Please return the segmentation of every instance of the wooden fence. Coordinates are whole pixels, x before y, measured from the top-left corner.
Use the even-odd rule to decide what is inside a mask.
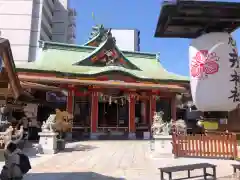
[[[210,134],[200,135],[201,134],[193,135],[180,135],[174,134],[172,135],[173,141],[173,154],[177,157],[185,157],[189,156],[194,157],[200,157],[219,158],[230,159],[234,159],[236,158],[238,153],[237,146],[237,141],[236,134],[230,133],[218,133],[214,134]]]

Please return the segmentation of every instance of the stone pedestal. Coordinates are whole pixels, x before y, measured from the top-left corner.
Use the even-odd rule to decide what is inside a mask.
[[[57,151],[57,137],[58,133],[52,132],[42,132],[38,133],[40,137],[39,142],[39,149],[40,153],[47,154],[55,154]]]
[[[173,157],[172,150],[172,136],[170,135],[155,135],[153,136],[154,140],[150,143],[152,143],[152,149],[151,149],[153,157],[159,158],[166,157]]]

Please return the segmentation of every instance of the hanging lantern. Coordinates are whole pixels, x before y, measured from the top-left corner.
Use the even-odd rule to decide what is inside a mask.
[[[139,101],[140,100],[140,96],[138,95],[136,95],[136,100]]]
[[[113,97],[109,96],[109,105],[113,104],[112,103],[112,98]]]
[[[123,106],[124,105],[124,101],[122,97],[121,99],[121,105]]]
[[[230,111],[236,108],[236,107],[239,102],[239,74],[240,70],[239,66],[238,55],[235,42],[231,36],[227,33],[220,32],[222,33],[213,33],[205,34],[193,40],[189,48],[190,79],[192,98],[193,98],[193,102],[200,111]]]
[[[61,90],[61,92],[64,96],[68,96],[68,91],[66,90]]]

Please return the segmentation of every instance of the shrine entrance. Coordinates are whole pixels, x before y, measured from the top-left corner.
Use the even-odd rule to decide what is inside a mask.
[[[98,127],[117,127],[118,125],[118,104],[114,103],[109,104],[108,102],[99,102],[99,106],[98,117],[99,115],[98,122]]]
[[[98,106],[98,131],[106,133],[106,132],[110,132],[114,134],[116,132],[123,132],[127,131],[128,127],[128,103],[127,96],[125,96],[123,92],[117,89],[106,89],[104,92],[99,95]]]

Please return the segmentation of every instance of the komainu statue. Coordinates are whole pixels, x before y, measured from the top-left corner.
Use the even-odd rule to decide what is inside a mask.
[[[169,135],[169,125],[166,121],[165,123],[162,118],[163,118],[164,112],[160,111],[161,112],[154,112],[152,127],[151,126],[152,135]]]
[[[43,122],[41,129],[42,129],[42,132],[54,132],[53,126],[55,125],[56,121],[56,114],[50,114],[47,120]]]
[[[183,119],[179,119],[175,121],[173,120],[171,120],[171,133],[174,132],[177,134],[180,134],[185,135],[187,132],[187,127],[186,123]]]
[[[165,114],[161,111],[159,112],[155,112],[154,114],[152,128],[151,126],[152,135],[169,135],[173,133],[171,132],[174,132],[178,134],[186,134],[187,130],[187,127],[185,121],[183,119],[179,119],[175,121],[173,120],[172,120],[169,122],[164,122],[163,119],[163,114]]]
[[[43,122],[42,129],[43,132],[49,131],[47,132],[67,132],[71,130],[72,128],[73,115],[69,113],[66,111],[62,111],[58,109],[56,109],[56,114],[51,114],[46,121],[47,122]]]
[[[60,111],[58,108],[56,111],[56,122],[54,126],[54,129],[58,132],[67,132],[71,131],[73,122],[73,115],[69,113],[66,111]]]

